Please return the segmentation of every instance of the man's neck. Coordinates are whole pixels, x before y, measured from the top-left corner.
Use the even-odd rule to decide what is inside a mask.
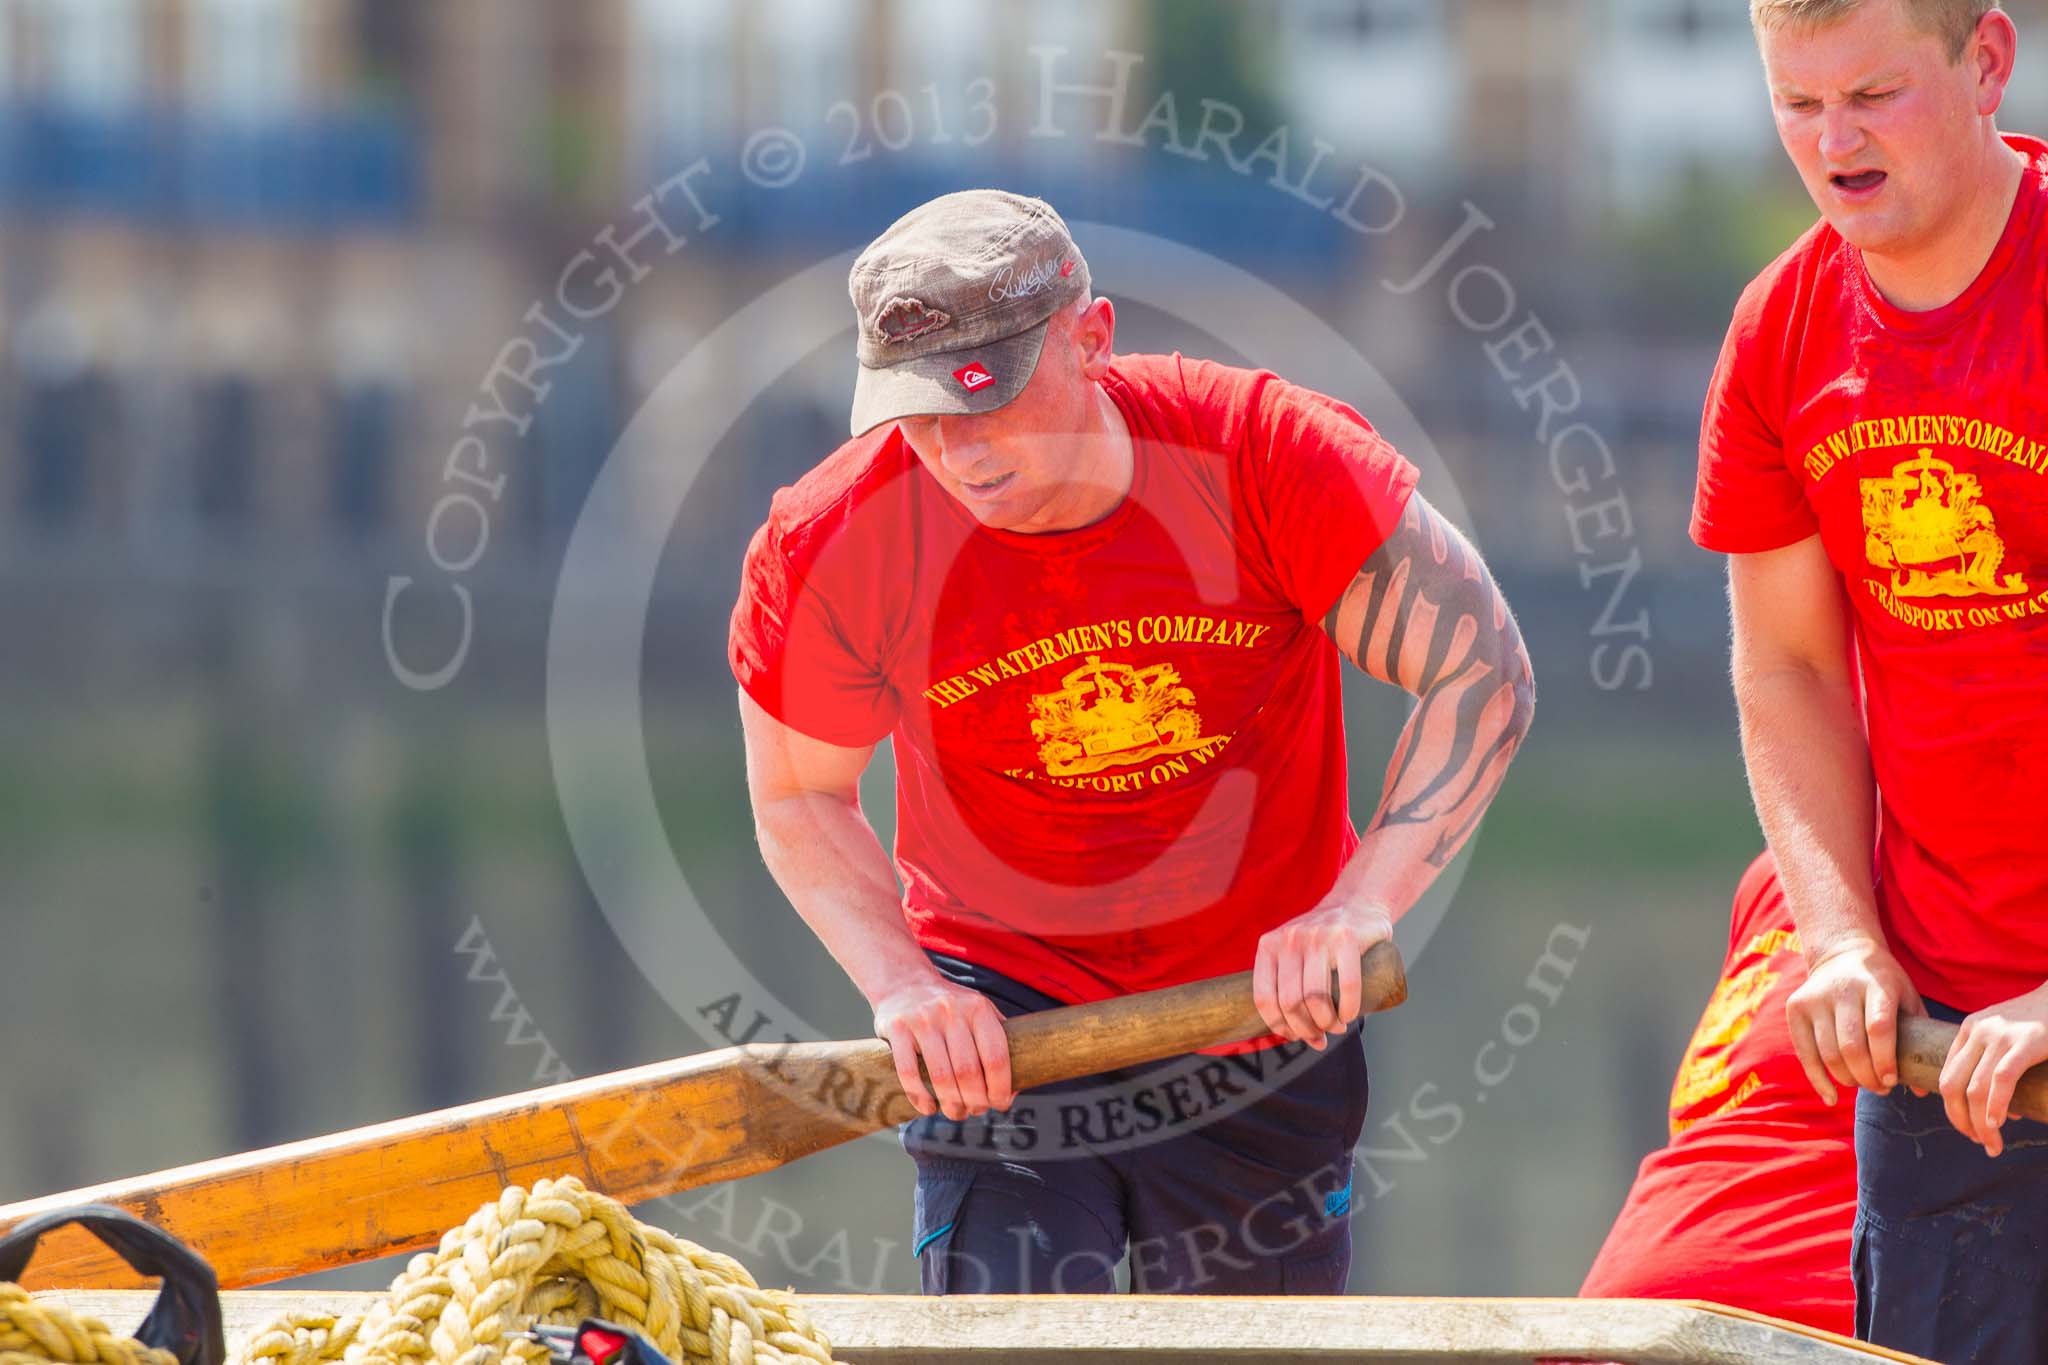
[[[2010,218],[2026,164],[2025,158],[1993,133],[1994,147],[1985,149],[1983,172],[1976,178],[1977,192],[1970,196],[1961,213],[1944,227],[1937,238],[1919,249],[1894,256],[1865,251],[1864,262],[1872,283],[1887,301],[1906,311],[1921,312],[1939,308],[1959,298],[1983,271],[1997,247]]]
[[[1032,519],[1033,523],[1014,528],[1036,534],[1080,529],[1103,519],[1119,506],[1133,485],[1135,465],[1134,443],[1121,411],[1100,384],[1095,384],[1085,430],[1079,434],[1079,446],[1086,456],[1086,474],[1069,484],[1069,496]]]

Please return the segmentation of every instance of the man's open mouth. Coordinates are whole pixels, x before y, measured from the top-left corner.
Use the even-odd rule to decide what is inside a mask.
[[[1859,193],[1875,189],[1885,181],[1886,173],[1879,170],[1867,170],[1848,174],[1838,173],[1830,175],[1829,180],[1837,189],[1852,193]]]
[[[983,497],[991,496],[1007,487],[1014,477],[1014,471],[979,483],[964,483],[963,487],[972,494]]]

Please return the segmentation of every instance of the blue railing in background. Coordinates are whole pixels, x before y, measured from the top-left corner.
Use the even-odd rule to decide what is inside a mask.
[[[871,239],[899,215],[928,198],[959,189],[994,186],[1045,198],[1072,222],[1097,221],[1157,235],[1266,274],[1318,276],[1374,250],[1378,242],[1348,229],[1333,217],[1274,188],[1261,178],[1236,175],[1219,165],[1163,164],[1160,157],[1132,155],[1126,163],[1115,155],[1071,165],[1018,159],[870,161],[852,168],[815,167],[786,189],[756,189],[732,172],[731,159],[712,158],[720,175],[714,206],[732,225],[703,237],[706,249],[801,251],[842,249]],[[644,168],[642,184],[657,184],[694,159],[694,154]]]
[[[362,108],[240,123],[173,110],[145,108],[106,114],[31,102],[0,105],[0,212],[76,212],[201,225],[241,225],[308,230],[374,223],[403,223],[416,217],[422,200],[418,137],[410,119],[396,109]]]
[[[35,102],[0,103],[0,213],[90,213],[183,226],[228,225],[312,231],[370,223],[403,224],[421,216],[425,199],[421,129],[401,109],[372,106],[239,123],[165,108],[103,113]],[[851,168],[814,163],[798,182],[781,189],[757,189],[738,176],[730,150],[713,158],[723,171],[718,207],[734,228],[705,241],[740,251],[831,250],[869,239],[909,206],[950,190],[994,184],[1045,197],[1071,219],[1102,221],[1159,235],[1232,261],[1283,273],[1320,273],[1371,248],[1374,242],[1256,176],[1240,176],[1217,164],[1163,163],[1157,155],[1087,157],[1079,164],[1002,156],[942,159],[877,157]],[[696,158],[675,153],[645,167],[638,186],[657,184]],[[621,199],[628,204],[640,191],[628,184]]]

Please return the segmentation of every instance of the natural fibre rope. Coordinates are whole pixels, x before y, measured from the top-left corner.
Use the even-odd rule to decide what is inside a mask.
[[[829,1344],[789,1293],[763,1290],[737,1261],[636,1221],[621,1203],[588,1190],[575,1178],[537,1181],[530,1192],[514,1185],[443,1238],[437,1250],[415,1256],[382,1298],[363,1314],[346,1317],[312,1312],[290,1312],[254,1331],[236,1359],[242,1365],[545,1365],[546,1347],[519,1334],[538,1322],[573,1325],[585,1317],[601,1317],[639,1331],[679,1365],[781,1365],[801,1361],[834,1365]],[[166,1365],[166,1360],[119,1360],[103,1355],[60,1358],[123,1365]]]
[[[638,1330],[679,1365],[783,1365],[803,1361],[834,1365],[829,1345],[788,1292],[763,1290],[737,1261],[636,1221],[623,1205],[566,1178],[538,1181],[530,1192],[514,1185],[444,1237],[436,1251],[415,1256],[382,1298],[363,1314],[349,1316],[303,1311],[286,1314],[252,1333],[237,1362],[245,1365],[545,1365],[548,1350],[520,1333],[539,1322],[573,1325],[585,1317],[601,1317]],[[173,1354],[116,1334],[98,1319],[34,1298],[17,1284],[0,1283],[0,1365],[178,1365]]]
[[[145,1346],[131,1338],[115,1334],[99,1319],[34,1299],[19,1284],[0,1282],[0,1365],[50,1365],[50,1361],[71,1365],[177,1365],[173,1353]]]
[[[410,1263],[366,1314],[289,1313],[253,1331],[235,1365],[546,1365],[548,1348],[521,1334],[531,1326],[603,1318],[637,1329],[677,1365],[831,1365],[831,1346],[789,1294],[764,1289],[734,1260],[635,1221],[623,1203],[591,1192],[573,1178],[508,1189]],[[0,1365],[177,1365],[175,1356],[111,1332],[102,1321],[35,1299],[20,1285],[0,1283]]]
[[[789,1293],[762,1290],[737,1261],[636,1221],[623,1205],[566,1178],[536,1182],[531,1192],[513,1185],[442,1239],[437,1251],[416,1255],[382,1298],[365,1313],[348,1317],[306,1312],[289,1313],[253,1332],[238,1358],[242,1365],[413,1365],[543,1365],[546,1347],[519,1334],[536,1323],[574,1324],[585,1316],[602,1317],[641,1331],[662,1352],[687,1365],[775,1365],[795,1361],[832,1362],[829,1346]]]

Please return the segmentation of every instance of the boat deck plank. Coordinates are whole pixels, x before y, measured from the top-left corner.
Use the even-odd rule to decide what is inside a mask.
[[[1638,1365],[1837,1365],[1917,1359],[1710,1304],[1638,1300],[1395,1298],[1391,1297],[1012,1296],[804,1295],[803,1306],[850,1365],[1025,1365],[1054,1360],[1064,1365],[1167,1365],[1198,1360],[1250,1365],[1402,1365],[1580,1359]],[[224,1324],[232,1353],[254,1328],[287,1311],[361,1312],[377,1296],[366,1293],[299,1291],[234,1291],[222,1295]],[[146,1291],[63,1290],[44,1295],[120,1328],[140,1322],[154,1296]]]

